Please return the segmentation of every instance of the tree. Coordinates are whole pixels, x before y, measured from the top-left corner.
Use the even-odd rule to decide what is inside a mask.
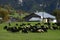
[[[3,19],[4,21],[8,21],[9,19],[9,14],[8,10],[6,10],[2,8],[0,8],[0,15]]]
[[[55,9],[57,10],[54,10],[52,14],[55,16],[56,16],[57,22],[58,23],[60,23],[60,9]]]

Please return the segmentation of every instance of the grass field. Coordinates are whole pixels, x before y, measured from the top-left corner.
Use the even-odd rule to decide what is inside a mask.
[[[44,33],[34,33],[28,32],[30,33],[23,33],[19,32],[15,33],[7,32],[9,31],[3,30],[3,27],[8,24],[4,23],[2,24],[0,24],[0,40],[60,40],[60,30],[48,30],[48,32]],[[16,25],[14,24],[16,23],[12,23],[12,26]]]

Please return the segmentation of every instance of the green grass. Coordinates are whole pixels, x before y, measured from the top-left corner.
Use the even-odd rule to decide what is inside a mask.
[[[15,33],[12,33],[5,30],[3,30],[3,27],[8,24],[4,23],[2,24],[0,24],[0,40],[60,40],[60,30],[48,30],[48,32],[44,33],[30,33],[32,32],[26,33],[19,32]],[[16,23],[12,23],[12,26],[16,25],[14,24]],[[21,24],[20,22],[19,24]]]

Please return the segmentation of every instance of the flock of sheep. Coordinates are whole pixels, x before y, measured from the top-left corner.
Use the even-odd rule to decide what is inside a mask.
[[[15,27],[19,25],[17,23],[16,26],[12,27],[8,27],[11,26],[10,22],[8,25],[10,26],[4,26],[4,28],[3,29],[8,31],[11,32],[20,32],[21,30],[22,33],[35,32],[41,32],[39,33],[44,32],[48,32],[49,27],[42,25],[39,27],[37,26],[41,24],[39,23],[38,23],[32,26],[29,22],[27,25],[27,26],[25,26],[26,24],[23,23],[19,26],[21,27]],[[55,27],[51,27],[55,30],[59,29],[56,27]]]

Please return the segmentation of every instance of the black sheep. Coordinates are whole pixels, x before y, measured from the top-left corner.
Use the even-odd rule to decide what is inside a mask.
[[[7,29],[7,26],[4,26],[4,29]]]
[[[24,33],[28,33],[28,32],[27,28],[23,28],[22,31]]]

